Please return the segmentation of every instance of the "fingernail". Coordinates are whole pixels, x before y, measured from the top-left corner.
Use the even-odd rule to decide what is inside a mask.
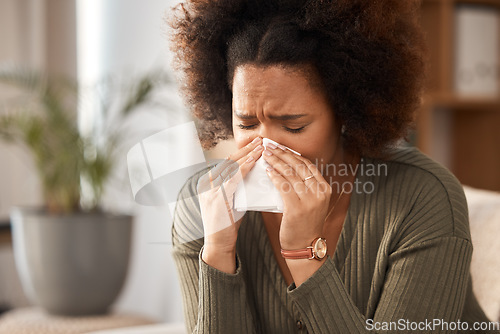
[[[278,146],[280,149],[285,151],[286,149],[286,147],[280,144]]]
[[[270,172],[274,170],[275,169],[271,166],[268,166],[266,169],[267,172]]]
[[[270,156],[272,155],[272,152],[266,149],[264,152],[265,155]]]
[[[263,149],[263,147],[264,146],[261,145],[257,146],[255,149],[254,147],[254,151],[259,151]]]
[[[271,149],[275,149],[276,147],[274,144],[270,143],[269,143],[268,142],[267,147]]]
[[[255,159],[253,158],[255,157],[251,156],[244,162],[248,163],[253,161]]]
[[[252,142],[253,143],[257,143],[260,139],[260,137],[256,137]]]

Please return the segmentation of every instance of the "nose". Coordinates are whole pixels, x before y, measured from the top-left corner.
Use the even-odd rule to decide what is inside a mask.
[[[266,126],[265,124],[261,124],[259,127],[258,134],[261,137],[270,139],[279,143],[281,143],[280,140],[284,139],[279,137],[282,137],[278,135],[277,131],[276,131],[270,126]]]
[[[291,138],[285,133],[279,128],[281,127],[271,122],[267,122],[263,121],[265,122],[261,122],[256,130],[256,134],[262,138],[267,138],[272,140],[278,143],[289,147],[293,146],[293,142],[291,142]]]

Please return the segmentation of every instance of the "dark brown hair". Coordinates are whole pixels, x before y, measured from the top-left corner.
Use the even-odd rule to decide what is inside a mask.
[[[205,0],[201,1],[188,1],[177,6],[170,21],[173,30],[172,49],[176,54],[175,66],[184,73],[185,93],[197,120],[200,138],[204,149],[211,148],[220,141],[232,137],[232,100],[231,83],[235,68],[242,64],[291,66],[312,65],[320,76],[322,83],[336,116],[344,127],[344,137],[346,144],[367,156],[378,156],[391,144],[405,136],[420,104],[424,78],[425,65],[423,36],[418,23],[419,1],[407,0],[381,0],[377,1],[359,0],[260,0]]]

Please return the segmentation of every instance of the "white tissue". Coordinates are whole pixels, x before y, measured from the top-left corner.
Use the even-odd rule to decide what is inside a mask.
[[[266,173],[266,169],[269,165],[262,156],[256,162],[254,166],[243,180],[239,183],[234,195],[234,204],[233,208],[237,211],[256,211],[282,213],[283,211],[283,201],[280,194]],[[270,143],[276,145],[280,145],[276,142],[267,138],[263,138],[263,146],[266,147]],[[301,154],[287,147],[292,152],[300,156]]]

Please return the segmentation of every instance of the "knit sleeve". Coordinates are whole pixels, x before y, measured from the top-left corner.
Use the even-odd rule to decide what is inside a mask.
[[[463,309],[468,278],[468,271],[472,250],[470,241],[454,237],[444,237],[431,240],[394,252],[390,257],[390,262],[381,296],[373,319],[366,319],[354,304],[343,283],[331,258],[329,258],[317,272],[297,288],[293,285],[289,287],[289,292],[305,319],[306,325],[312,333],[400,333],[405,331],[423,333],[456,333],[456,330],[446,330],[446,327],[429,327],[428,323],[436,319],[449,324],[458,321]],[[417,328],[409,326],[421,326]]]
[[[177,268],[183,299],[185,322],[189,333],[255,333],[255,328],[253,318],[247,302],[246,288],[238,256],[235,260],[237,264],[236,274],[228,274],[220,271],[206,264],[201,258],[201,253],[203,249],[203,228],[200,208],[196,191],[197,180],[203,173],[199,172],[188,180],[180,192],[176,205],[173,220],[172,234],[173,248],[172,254]]]
[[[394,182],[395,186],[399,190],[398,199],[388,196],[388,209],[394,210],[394,206],[402,196],[412,197],[411,209],[402,217],[396,221],[368,221],[367,224],[378,224],[383,227],[383,234],[389,236],[380,244],[366,244],[371,254],[377,254],[377,260],[381,265],[375,269],[374,277],[381,277],[380,282],[372,281],[372,293],[369,298],[377,300],[373,310],[359,310],[345,286],[333,259],[329,257],[321,267],[307,280],[298,287],[293,284],[288,288],[288,294],[294,301],[301,313],[310,333],[398,333],[407,332],[430,333],[450,333],[465,332],[465,328],[472,329],[473,324],[460,321],[468,289],[470,264],[472,255],[472,246],[468,232],[468,222],[466,204],[461,188],[457,181],[448,175],[444,175],[442,179],[425,172],[413,174],[410,180]],[[372,277],[357,277],[369,281]],[[358,257],[356,261],[367,261]],[[356,271],[356,265],[350,269]],[[351,272],[354,278],[357,272]]]

